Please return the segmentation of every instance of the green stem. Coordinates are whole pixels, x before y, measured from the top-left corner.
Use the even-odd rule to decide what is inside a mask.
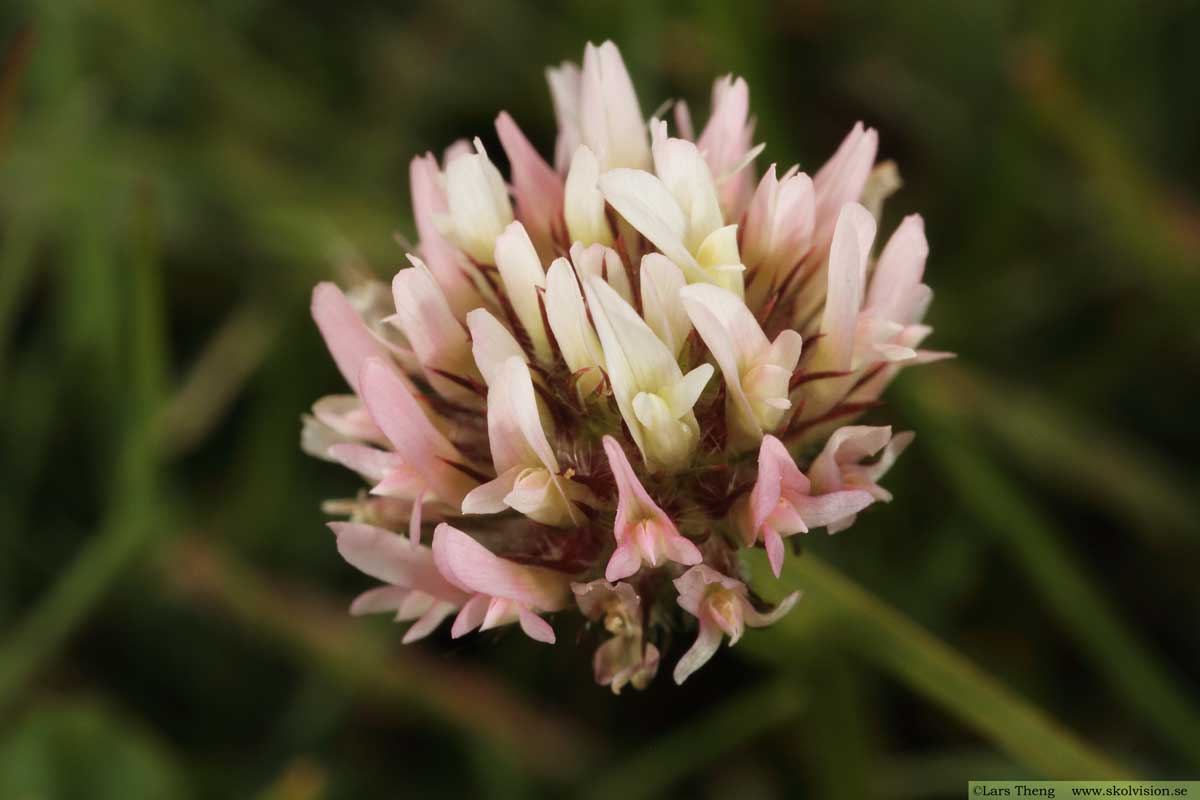
[[[796,649],[812,645],[811,624],[813,615],[823,615],[827,634],[840,637],[856,652],[969,725],[1031,771],[1053,778],[1106,778],[1129,777],[1130,771],[1105,757],[942,642],[808,552],[802,557],[786,561],[781,585],[802,589],[807,596],[790,616],[769,629],[754,634],[758,642],[754,652],[782,665],[790,662]],[[761,551],[753,551],[746,557],[763,596],[778,597],[781,593]]]

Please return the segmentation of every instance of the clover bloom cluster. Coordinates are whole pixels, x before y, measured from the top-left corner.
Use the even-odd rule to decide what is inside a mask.
[[[747,627],[768,625],[789,611],[797,594],[770,610],[744,584],[738,551],[762,545],[777,577],[787,555],[784,539],[822,527],[831,533],[845,529],[872,503],[891,499],[879,482],[913,435],[855,423],[903,367],[943,357],[921,349],[931,291],[921,280],[928,249],[920,216],[910,216],[876,249],[878,208],[898,183],[891,164],[876,165],[877,133],[858,124],[815,175],[771,165],[758,180],[747,83],[727,76],[713,86],[711,116],[697,137],[685,104],[673,104],[672,121],[644,117],[620,53],[608,42],[586,48],[581,66],[568,62],[547,71],[559,129],[553,162],[544,161],[506,112],[496,119],[496,134],[510,168],[507,181],[480,139],[412,160],[411,191],[419,244],[390,284],[317,285],[312,300],[313,317],[350,391],[318,400],[304,424],[304,449],[359,473],[371,488],[355,498],[326,504],[347,521],[330,524],[344,559],[381,583],[353,601],[352,614],[384,612],[410,622],[404,642],[425,637],[451,618],[451,637],[516,623],[534,641],[554,643],[563,612],[576,608],[600,641],[594,660],[595,678],[615,692],[649,683],[674,637],[694,627],[695,643],[675,662],[674,679],[680,683]]]

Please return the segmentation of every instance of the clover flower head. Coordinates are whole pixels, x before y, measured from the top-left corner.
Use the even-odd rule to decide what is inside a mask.
[[[506,181],[480,138],[413,159],[409,175],[419,244],[388,286],[368,282],[345,291],[328,282],[314,288],[311,313],[350,391],[319,399],[303,423],[304,450],[357,472],[368,485],[361,495],[324,506],[349,521],[330,523],[345,561],[382,583],[354,600],[351,613],[389,613],[409,625],[405,643],[427,636],[451,617],[450,636],[516,624],[530,639],[551,644],[572,607],[596,632],[595,679],[613,690],[645,687],[657,673],[671,630],[694,624],[698,636],[672,670],[681,683],[712,657],[724,639],[735,645],[746,627],[768,626],[793,608],[797,592],[769,611],[742,580],[739,550],[762,546],[777,577],[786,559],[784,539],[822,527],[831,533],[846,529],[873,503],[893,499],[879,483],[913,436],[858,422],[902,368],[948,355],[919,348],[931,331],[922,321],[933,295],[922,279],[928,249],[920,216],[907,217],[881,248],[876,248],[879,208],[899,183],[893,164],[876,165],[878,134],[858,123],[815,176],[773,164],[755,178],[756,144],[746,81],[726,75],[713,85],[711,117],[696,137],[687,105],[674,103],[674,130],[662,119],[647,120],[615,44],[587,45],[581,65],[565,63],[546,71],[559,131],[552,164],[542,158],[507,112],[496,118],[496,136],[511,168]]]

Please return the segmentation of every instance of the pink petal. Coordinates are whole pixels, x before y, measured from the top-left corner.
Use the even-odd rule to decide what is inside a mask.
[[[895,311],[906,297],[911,288],[920,284],[929,250],[925,235],[923,219],[920,215],[914,214],[905,218],[889,239],[877,261],[867,298],[867,307],[880,310],[888,319],[898,319]]]
[[[510,162],[512,183],[519,217],[529,230],[533,239],[547,248],[551,243],[552,226],[562,211],[564,188],[562,179],[536,151],[507,112],[502,112],[498,117],[495,124],[502,146]]]
[[[741,217],[751,189],[752,173],[747,169],[734,170],[745,161],[745,156],[752,146],[753,121],[749,119],[749,90],[745,80],[730,75],[716,80],[712,93],[712,113],[697,143],[712,171],[714,178],[725,181],[720,187],[721,204],[727,219],[735,220]]]
[[[742,582],[723,575],[707,565],[699,564],[691,568],[672,582],[678,593],[677,602],[681,607],[694,616],[701,616],[700,604],[706,595],[710,585],[716,583],[728,590],[740,593],[746,590]]]
[[[795,464],[789,452],[779,439],[771,435],[763,436],[758,459],[759,473],[751,497],[751,506],[752,518],[755,529],[761,527],[776,510],[785,490],[787,495],[804,494],[809,493],[809,482]]]
[[[480,627],[481,632],[493,629],[513,622],[517,615],[517,607],[513,602],[499,597],[491,597],[483,622]]]
[[[549,644],[554,644],[556,639],[553,629],[545,620],[523,607],[519,611],[519,623],[523,631],[531,638],[537,641]]]
[[[608,581],[618,581],[633,575],[641,568],[641,557],[636,548],[632,544],[617,546],[606,567],[605,576]]]
[[[490,598],[484,594],[477,594],[467,601],[458,614],[452,626],[451,634],[452,638],[458,638],[478,628],[482,625],[490,603]]]
[[[887,426],[843,426],[833,433],[820,453],[811,463],[808,474],[817,493],[823,494],[842,489],[844,482],[843,465],[854,465],[882,449],[891,438],[891,428]]]
[[[865,129],[860,121],[854,127],[831,158],[816,174],[813,179],[816,201],[815,213],[816,227],[814,236],[818,242],[826,242],[845,203],[859,201],[874,161],[878,147],[878,133],[873,129]]]
[[[436,225],[436,216],[448,213],[446,199],[439,184],[440,174],[436,160],[431,153],[414,158],[410,164],[410,179],[414,217],[420,242],[420,252],[458,319],[463,319],[468,311],[482,304],[479,293],[464,270],[462,257],[458,250],[441,236]]]
[[[402,638],[402,644],[408,644],[425,637],[431,633],[457,608],[453,605],[446,603],[434,603],[414,624],[409,627]]]
[[[669,560],[688,566],[697,565],[703,561],[702,553],[692,541],[681,535],[664,537],[665,554]]]
[[[412,592],[410,589],[398,586],[387,585],[374,588],[357,596],[350,606],[350,614],[354,616],[360,616],[369,614],[396,611]]]
[[[404,461],[395,453],[363,445],[347,443],[340,443],[330,447],[328,453],[333,460],[354,471],[371,481],[381,481],[388,473],[404,467]]]
[[[869,211],[856,203],[848,203],[842,209],[839,215],[831,246],[828,270],[828,289],[821,327],[824,338],[819,345],[826,356],[822,366],[835,370],[850,370],[858,318],[861,308],[866,264],[875,230],[875,222]]]
[[[782,538],[778,532],[772,528],[768,527],[763,531],[764,543],[770,565],[776,578],[780,576],[785,555],[784,548],[784,544]]]
[[[440,572],[451,582],[467,590],[505,599],[542,611],[559,610],[566,605],[569,594],[567,577],[551,570],[517,564],[498,557],[470,536],[443,522],[436,528],[433,543],[434,558]]]
[[[764,627],[775,623],[788,613],[801,598],[801,592],[793,592],[786,597],[769,613],[763,614],[759,612],[746,600],[742,598],[742,612],[745,623],[751,627]]]
[[[698,637],[695,642],[676,665],[672,676],[677,685],[681,685],[688,677],[710,660],[719,648],[722,638],[722,631],[714,624],[701,619]]]
[[[799,498],[793,503],[809,528],[815,528],[829,525],[845,518],[853,516],[871,504],[875,500],[869,492],[858,490],[848,490]]]
[[[350,387],[358,394],[360,373],[365,362],[371,358],[379,358],[385,363],[390,363],[390,357],[381,344],[368,329],[360,316],[337,286],[329,282],[322,282],[315,287],[312,294],[311,313],[339,370]]]
[[[459,455],[453,446],[429,421],[408,387],[384,361],[372,358],[365,363],[360,381],[363,397],[371,416],[407,465],[425,477],[442,502],[458,506],[467,492],[475,486],[475,481],[446,463],[446,459],[458,459]]]
[[[410,256],[413,267],[399,271],[393,279],[392,290],[396,311],[395,320],[404,333],[434,388],[454,400],[465,395],[470,400],[474,395],[470,390],[440,376],[432,370],[441,370],[470,378],[476,377],[467,334],[456,317],[429,269],[423,262]]]
[[[518,476],[525,469],[520,466],[515,466],[500,474],[496,479],[480,485],[467,494],[463,501],[461,509],[463,514],[492,514],[504,512],[508,507],[504,500],[510,493]]]
[[[413,502],[413,506],[410,517],[409,528],[409,537],[411,542],[418,545],[420,544],[422,521],[422,511],[426,493],[423,489],[416,496]]]
[[[632,519],[650,516],[661,517],[672,530],[674,526],[650,496],[639,480],[623,450],[614,437],[606,435],[603,439],[603,446],[618,489],[618,505],[615,529],[621,531],[632,527]]]
[[[392,585],[419,590],[451,602],[465,601],[465,595],[446,581],[438,571],[430,550],[390,531],[361,523],[333,522],[328,525],[336,533],[338,551],[347,562],[366,574]]]
[[[339,435],[348,439],[383,444],[387,440],[369,415],[360,398],[356,395],[329,395],[319,399],[313,406],[312,411],[317,420],[330,428]]]
[[[371,488],[370,493],[376,496],[412,501],[428,488],[426,479],[420,474],[414,470],[404,465],[385,474],[383,478]]]

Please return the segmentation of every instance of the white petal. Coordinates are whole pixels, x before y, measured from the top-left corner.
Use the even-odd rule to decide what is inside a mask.
[[[667,346],[673,356],[677,358],[692,329],[692,325],[680,297],[680,291],[687,285],[683,273],[666,257],[656,252],[643,257],[641,264],[640,282],[642,306],[645,320],[654,332]]]
[[[558,133],[555,151],[555,165],[559,172],[565,172],[568,164],[580,144],[579,113],[581,78],[579,66],[571,62],[564,62],[557,67],[546,68],[546,76],[557,121]]]
[[[605,212],[605,199],[598,187],[599,165],[593,152],[585,146],[579,146],[572,158],[565,188],[564,215],[568,233],[572,241],[581,243],[585,246],[598,243],[609,247],[613,242],[612,233]]]
[[[507,328],[485,309],[475,309],[467,314],[467,322],[471,335],[473,356],[479,371],[488,385],[492,384],[503,365],[511,356],[526,360],[526,356],[520,345]]]
[[[633,85],[617,48],[610,40],[597,47],[589,43],[585,49],[581,78],[579,112],[580,132],[583,143],[590,147],[606,168],[619,167],[646,168],[650,161],[645,126]]]
[[[509,508],[503,500],[512,490],[517,478],[526,467],[516,465],[502,473],[495,479],[479,486],[466,495],[462,502],[461,511],[465,514],[490,514],[499,513]]]
[[[864,207],[856,203],[848,203],[842,209],[835,229],[830,252],[827,295],[821,328],[824,338],[819,345],[823,358],[821,365],[824,369],[845,370],[850,369],[858,316],[862,303],[866,263],[875,232],[875,220]]]
[[[687,221],[685,242],[691,251],[695,252],[703,240],[711,233],[724,225],[715,184],[708,166],[694,143],[681,139],[668,138],[653,145],[655,172],[683,212]]]
[[[513,357],[506,362],[488,392],[488,434],[496,473],[503,473],[515,467],[542,466],[554,473],[558,471],[557,461],[546,437],[528,366],[521,359]]]
[[[705,280],[705,276],[685,244],[687,219],[673,196],[658,178],[645,171],[628,169],[615,169],[600,176],[599,185],[607,201],[625,220],[683,270],[690,280]]]
[[[590,277],[585,284],[585,291],[603,350],[608,374],[618,406],[644,456],[646,452],[641,427],[633,408],[633,397],[642,392],[657,393],[681,380],[683,376],[673,355],[636,312],[608,285],[596,277]]]
[[[448,161],[445,169],[447,202],[452,228],[447,232],[457,245],[478,262],[492,265],[496,239],[513,219],[513,212],[502,176],[486,155],[480,143],[476,139],[476,153],[460,155]]]
[[[575,272],[565,258],[559,258],[553,262],[547,275],[546,300],[547,317],[556,342],[569,369],[574,372],[592,367],[603,367],[604,363],[600,343],[587,317],[586,309]]]
[[[545,274],[536,250],[523,226],[517,221],[507,227],[495,242],[495,262],[503,281],[508,298],[519,321],[529,336],[540,359],[548,362],[552,354],[543,323],[538,288],[545,288]]]
[[[571,261],[581,281],[591,274],[600,277],[606,282],[628,303],[633,304],[633,296],[628,275],[623,262],[618,254],[611,248],[600,245],[584,246],[577,241],[570,249]]]
[[[399,271],[393,280],[392,288],[396,311],[395,320],[404,333],[434,388],[441,394],[452,399],[474,399],[474,392],[438,374],[438,370],[468,378],[477,377],[466,332],[455,317],[433,275],[421,260],[409,255],[413,267]]]

